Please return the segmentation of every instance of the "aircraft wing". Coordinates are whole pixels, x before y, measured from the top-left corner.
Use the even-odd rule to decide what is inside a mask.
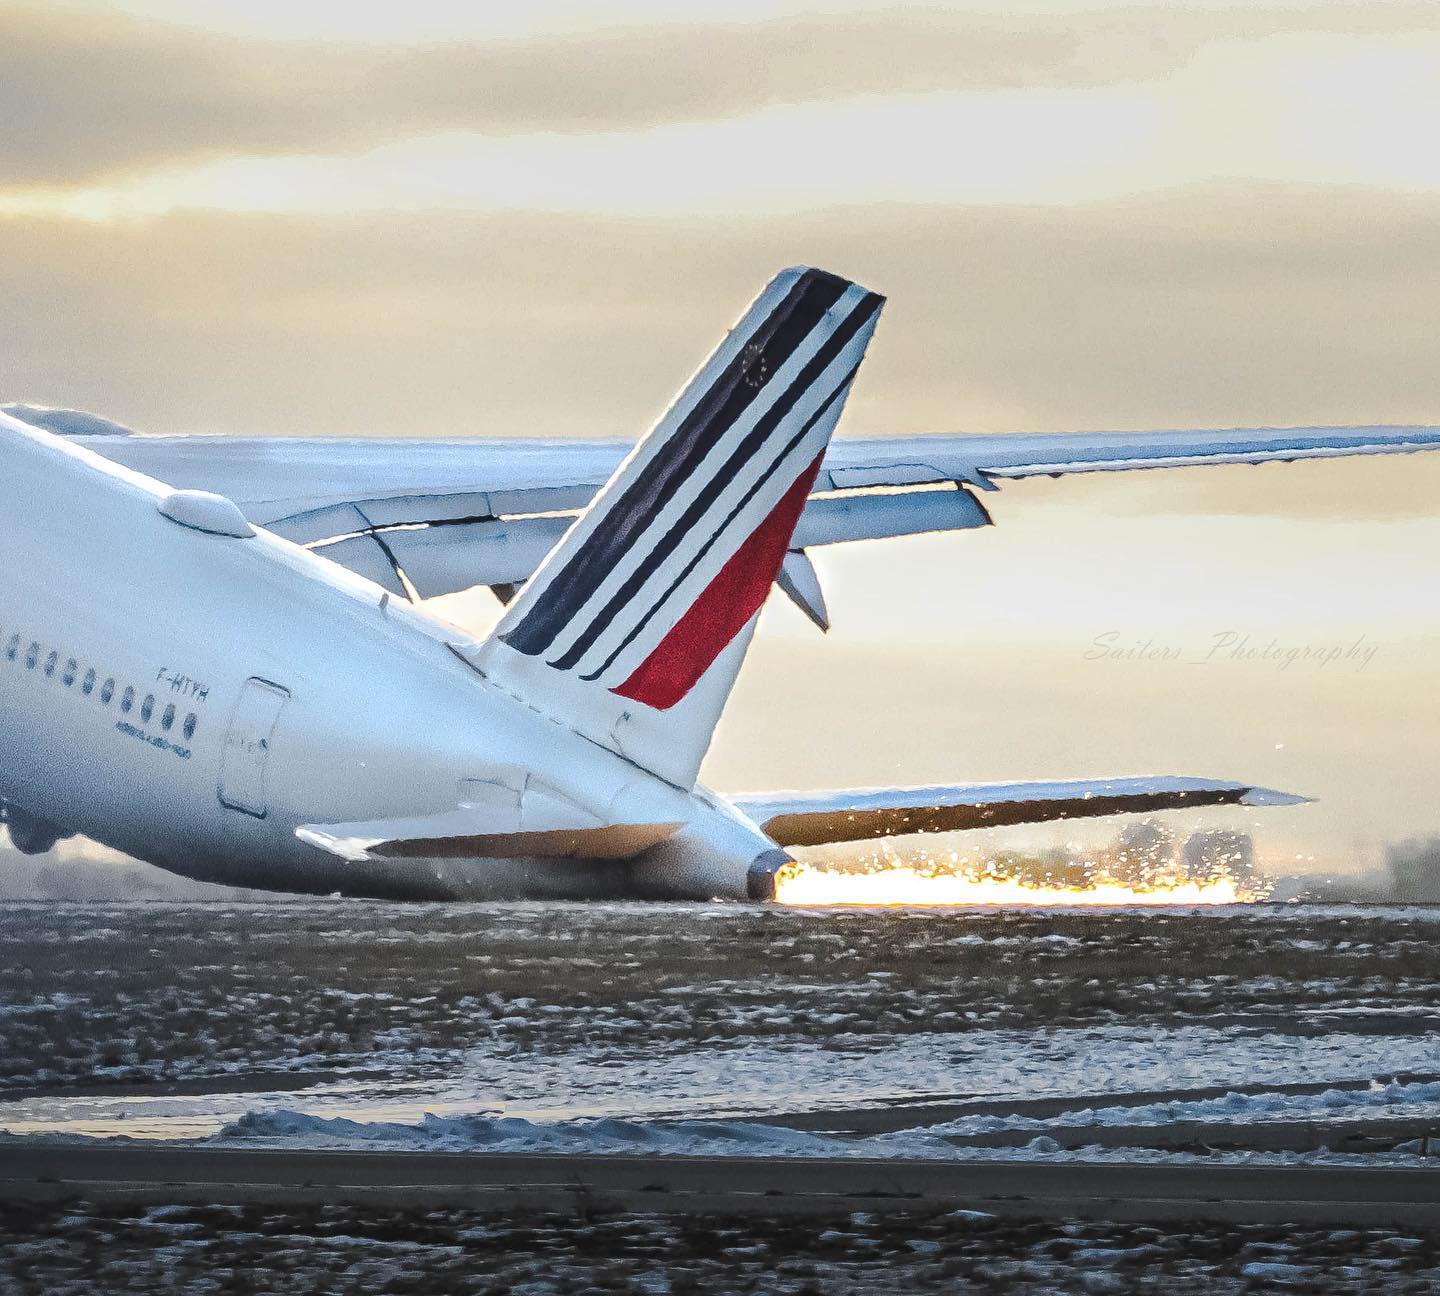
[[[1310,799],[1245,783],[1167,776],[1070,781],[978,784],[896,789],[865,789],[830,792],[780,793],[732,797],[732,802],[781,847],[814,846],[903,835],[1044,822],[1063,819],[1223,805],[1294,805]]]
[[[11,406],[16,416],[70,432],[74,440],[111,459],[182,489],[210,490],[233,498],[251,521],[308,546],[398,594],[431,597],[486,583],[504,597],[527,578],[632,447],[628,443],[530,438],[479,439],[148,437],[71,412]],[[1440,447],[1440,426],[1375,426],[1156,432],[922,436],[834,440],[796,532],[779,584],[818,624],[825,625],[824,603],[804,550],[833,543],[975,528],[991,523],[980,496],[1005,480],[1044,475],[1415,452]]]

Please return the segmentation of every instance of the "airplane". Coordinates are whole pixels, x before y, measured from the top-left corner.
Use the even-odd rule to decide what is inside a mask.
[[[1175,776],[719,796],[696,779],[771,587],[777,585],[823,628],[829,619],[808,551],[828,544],[988,526],[983,496],[1002,482],[1043,475],[1409,452],[1440,447],[1440,427],[1389,427],[831,440],[885,300],[843,276],[797,266],[772,279],[648,434],[635,445],[531,440],[270,439],[141,436],[93,415],[21,405],[0,414],[0,805],[15,847],[37,853],[76,833],[192,879],[280,891],[396,899],[536,898],[771,899],[794,848],[895,835],[1212,805],[1291,804],[1306,799],[1241,782]],[[477,638],[431,614],[415,600],[483,584],[507,605],[492,632]]]

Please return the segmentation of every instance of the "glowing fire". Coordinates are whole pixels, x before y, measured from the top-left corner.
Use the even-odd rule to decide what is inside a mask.
[[[1243,885],[1231,876],[1197,881],[1181,875],[1133,886],[1101,875],[1082,886],[1062,886],[991,874],[941,870],[895,861],[867,871],[851,872],[798,864],[783,869],[776,877],[776,901],[788,905],[999,905],[1108,906],[1131,905],[1221,905],[1256,901],[1265,897],[1265,889]]]

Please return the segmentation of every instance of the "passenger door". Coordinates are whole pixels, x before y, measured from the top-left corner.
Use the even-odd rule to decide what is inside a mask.
[[[271,741],[281,714],[290,695],[284,688],[259,678],[251,678],[244,685],[232,716],[223,755],[218,798],[227,807],[262,818],[267,814],[266,773]]]

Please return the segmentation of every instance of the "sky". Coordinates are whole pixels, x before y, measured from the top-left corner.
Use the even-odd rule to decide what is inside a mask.
[[[842,435],[1440,421],[1440,5],[1394,1],[1119,5],[1090,0],[900,5],[784,0],[372,4],[293,0],[0,2],[0,398],[89,408],[151,433],[638,436],[758,289],[781,265],[819,263],[889,295],[889,305],[842,424]],[[994,502],[993,530],[828,551],[818,557],[836,627],[826,640],[774,601],[706,772],[717,787],[824,786],[1169,772],[1256,779],[1322,799],[1255,821],[1263,852],[1337,869],[1375,858],[1378,842],[1440,829],[1431,789],[1440,739],[1434,676],[1440,462],[1412,458],[1011,483]],[[446,604],[450,614],[483,622],[489,605],[475,597]]]

